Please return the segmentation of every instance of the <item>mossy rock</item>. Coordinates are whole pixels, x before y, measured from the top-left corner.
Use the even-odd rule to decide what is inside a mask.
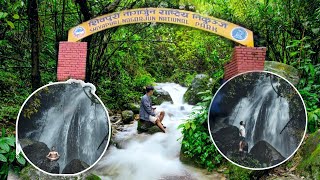
[[[250,179],[250,175],[252,171],[250,170],[245,169],[237,166],[230,163],[229,167],[226,169],[229,169],[225,172],[224,173],[228,174],[228,179],[233,180],[246,180]]]
[[[64,174],[74,174],[82,171],[90,167],[89,166],[89,165],[82,161],[78,159],[74,159],[68,163],[64,168],[62,172]]]
[[[244,166],[254,168],[260,168],[265,167],[268,165],[259,162],[258,160],[254,158],[252,154],[247,154],[245,155],[239,152],[234,152],[229,155],[230,156],[229,159],[236,163],[241,165]],[[245,157],[245,158],[242,157],[246,156]]]
[[[25,146],[23,149],[23,151],[30,161],[35,165],[46,172],[55,174],[59,173],[59,168],[60,170],[59,163],[56,161],[51,161],[46,158],[46,156],[50,151],[50,150],[45,143],[36,141],[34,141],[31,145]]]
[[[301,149],[302,161],[298,166],[297,168],[297,172],[304,176],[305,176],[312,179],[320,179],[320,131],[318,131],[309,136],[309,137]]]
[[[160,128],[152,123],[153,122],[148,121],[140,120],[139,119],[137,129],[139,133],[144,133],[142,132],[149,134],[153,134],[158,132],[162,132]]]
[[[27,180],[31,180],[32,178],[35,174],[37,170],[33,167],[30,165],[26,167],[21,170],[20,175],[20,179]]]
[[[34,144],[36,141],[33,140],[28,138],[21,138],[23,139],[19,139],[19,141],[21,148],[23,148],[30,145]]]
[[[24,180],[35,180],[33,179],[42,180],[77,180],[81,179],[92,180],[101,180],[101,178],[93,174],[85,173],[75,176],[52,176],[44,173],[38,170],[32,166],[30,165],[27,166],[21,170],[20,174],[19,179]]]
[[[228,179],[233,180],[241,180],[258,179],[267,179],[264,177],[268,176],[269,172],[269,170],[251,170],[245,169],[241,167],[235,165],[229,162],[228,162],[226,166],[226,171],[223,172],[223,173],[228,175]]]
[[[164,102],[173,102],[171,97],[169,93],[168,92],[164,90],[159,88],[160,87],[155,86],[155,90],[153,96],[151,96],[152,102],[155,105],[159,105],[163,103]]]
[[[311,155],[303,160],[298,166],[297,168],[298,172],[305,176],[310,178],[313,179],[320,179],[320,145],[318,145],[317,149],[311,153]]]
[[[309,136],[305,142],[301,147],[300,149],[301,151],[301,155],[304,157],[309,155],[317,148],[320,143],[320,131],[317,131],[310,135]]]
[[[264,70],[275,73],[285,78],[290,82],[295,85],[297,85],[299,82],[299,74],[297,69],[289,65],[283,63],[272,61],[265,61],[264,68]]]
[[[194,105],[201,101],[201,95],[197,94],[200,92],[203,92],[209,89],[211,89],[210,86],[212,86],[212,82],[210,80],[209,76],[204,74],[198,74],[193,80],[191,86],[189,86],[189,87],[184,95],[184,100],[189,104]]]
[[[139,114],[140,109],[140,105],[135,103],[129,103],[124,106],[129,110],[130,110],[135,114]]]
[[[38,170],[32,166],[30,165],[29,165],[21,170],[19,179],[24,180],[35,180],[33,179],[42,180],[73,180],[84,179],[86,175],[87,174],[83,174],[76,176],[52,176],[44,173]]]
[[[121,115],[123,123],[127,124],[134,120],[134,112],[130,110],[124,110],[126,111],[122,111]]]

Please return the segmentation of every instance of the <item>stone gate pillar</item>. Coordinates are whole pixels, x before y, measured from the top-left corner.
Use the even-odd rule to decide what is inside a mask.
[[[57,76],[57,80],[60,81],[64,81],[71,78],[76,79],[85,80],[86,68],[87,45],[87,42],[60,42],[59,45],[58,63]]]
[[[248,71],[259,70],[264,70],[264,63],[266,55],[266,48],[264,47],[251,47],[237,46],[236,48],[235,46],[232,56],[231,61],[224,66],[225,69],[224,80],[230,79],[232,77],[240,73]]]

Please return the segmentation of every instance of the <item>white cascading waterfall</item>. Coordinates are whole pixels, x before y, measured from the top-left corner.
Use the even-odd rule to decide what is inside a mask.
[[[288,131],[283,131],[280,135],[280,133],[286,125],[290,119],[289,114],[289,104],[287,100],[277,94],[279,83],[277,82],[270,81],[270,78],[262,75],[255,85],[251,93],[246,97],[242,98],[239,102],[235,107],[230,117],[229,123],[234,126],[239,127],[240,122],[243,121],[246,123],[247,139],[249,147],[249,151],[258,141],[263,140],[267,142],[273,146],[282,156],[286,158],[290,156],[294,151],[296,147],[297,142],[288,134]]]
[[[164,102],[160,105],[156,107],[165,111],[166,113],[163,123],[166,127],[166,133],[156,133],[152,135],[144,134],[137,134],[137,122],[125,126],[123,131],[117,133],[115,137],[116,141],[127,140],[125,146],[121,149],[111,146],[106,154],[93,169],[94,173],[98,175],[103,179],[108,179],[122,180],[124,179],[139,180],[162,179],[166,177],[186,176],[186,172],[190,172],[189,168],[180,162],[179,157],[181,146],[181,139],[182,135],[180,131],[177,127],[187,119],[192,110],[192,106],[183,102],[183,96],[187,89],[177,84],[171,83],[159,83],[156,85],[169,93],[174,103]],[[192,176],[201,176],[196,173],[197,170],[192,170]]]
[[[172,83],[158,83],[157,86],[168,92],[172,100],[175,105],[183,104],[184,102],[183,96],[187,90],[187,88],[183,87],[178,84]]]
[[[99,145],[108,132],[108,122],[107,115],[102,105],[93,100],[90,96],[90,87],[83,87],[78,83],[74,83],[70,84],[66,84],[63,92],[59,92],[59,104],[53,104],[49,101],[45,103],[50,104],[49,109],[43,111],[42,116],[35,120],[38,128],[32,132],[28,133],[26,137],[35,140],[45,143],[50,149],[54,145],[60,155],[60,159],[58,161],[61,173],[63,169],[68,163],[74,159],[78,159],[90,165],[92,165],[101,155],[106,145],[106,141],[98,150]]]

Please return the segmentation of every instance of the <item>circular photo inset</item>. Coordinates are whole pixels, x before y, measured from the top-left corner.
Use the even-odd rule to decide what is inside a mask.
[[[17,144],[28,161],[38,169],[51,175],[64,174],[62,175],[72,174],[72,175],[81,173],[91,168],[102,156],[106,150],[110,139],[110,125],[108,113],[104,105],[95,93],[96,89],[94,85],[78,80],[69,80],[64,82],[53,83],[42,87],[32,93],[24,103],[20,110],[17,121]]]
[[[210,106],[208,124],[211,137],[216,147],[223,156],[233,163],[244,168],[255,170],[259,170],[271,168],[284,162],[294,154],[302,143],[306,130],[307,119],[305,106],[303,100],[298,92],[293,85],[283,78],[270,72],[263,71],[261,72],[247,72],[232,78],[222,85],[213,98]]]

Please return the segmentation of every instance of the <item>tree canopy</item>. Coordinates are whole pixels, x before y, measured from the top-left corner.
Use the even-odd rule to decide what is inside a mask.
[[[320,88],[320,67],[319,63],[320,55],[320,0],[185,0],[141,0],[86,0],[50,0],[46,1],[30,0],[5,0],[0,2],[0,104],[0,124],[5,127],[14,128],[14,123],[20,107],[24,101],[32,91],[45,84],[56,81],[59,41],[67,41],[67,31],[78,24],[98,16],[127,9],[146,7],[163,7],[188,10],[215,17],[237,24],[253,31],[254,35],[255,47],[267,47],[267,53],[266,60],[281,62],[292,66],[298,69],[300,78],[297,87],[303,98],[307,108],[309,120],[308,132],[313,132],[320,128],[319,94]],[[116,27],[99,32],[84,39],[88,44],[88,50],[86,76],[86,81],[95,84],[97,88],[97,92],[107,107],[113,110],[121,110],[126,103],[139,101],[143,87],[154,82],[163,82],[170,81],[189,86],[196,74],[204,73],[217,82],[223,77],[223,65],[229,61],[233,48],[237,44],[222,37],[192,28],[169,24],[153,23],[144,23]]]

